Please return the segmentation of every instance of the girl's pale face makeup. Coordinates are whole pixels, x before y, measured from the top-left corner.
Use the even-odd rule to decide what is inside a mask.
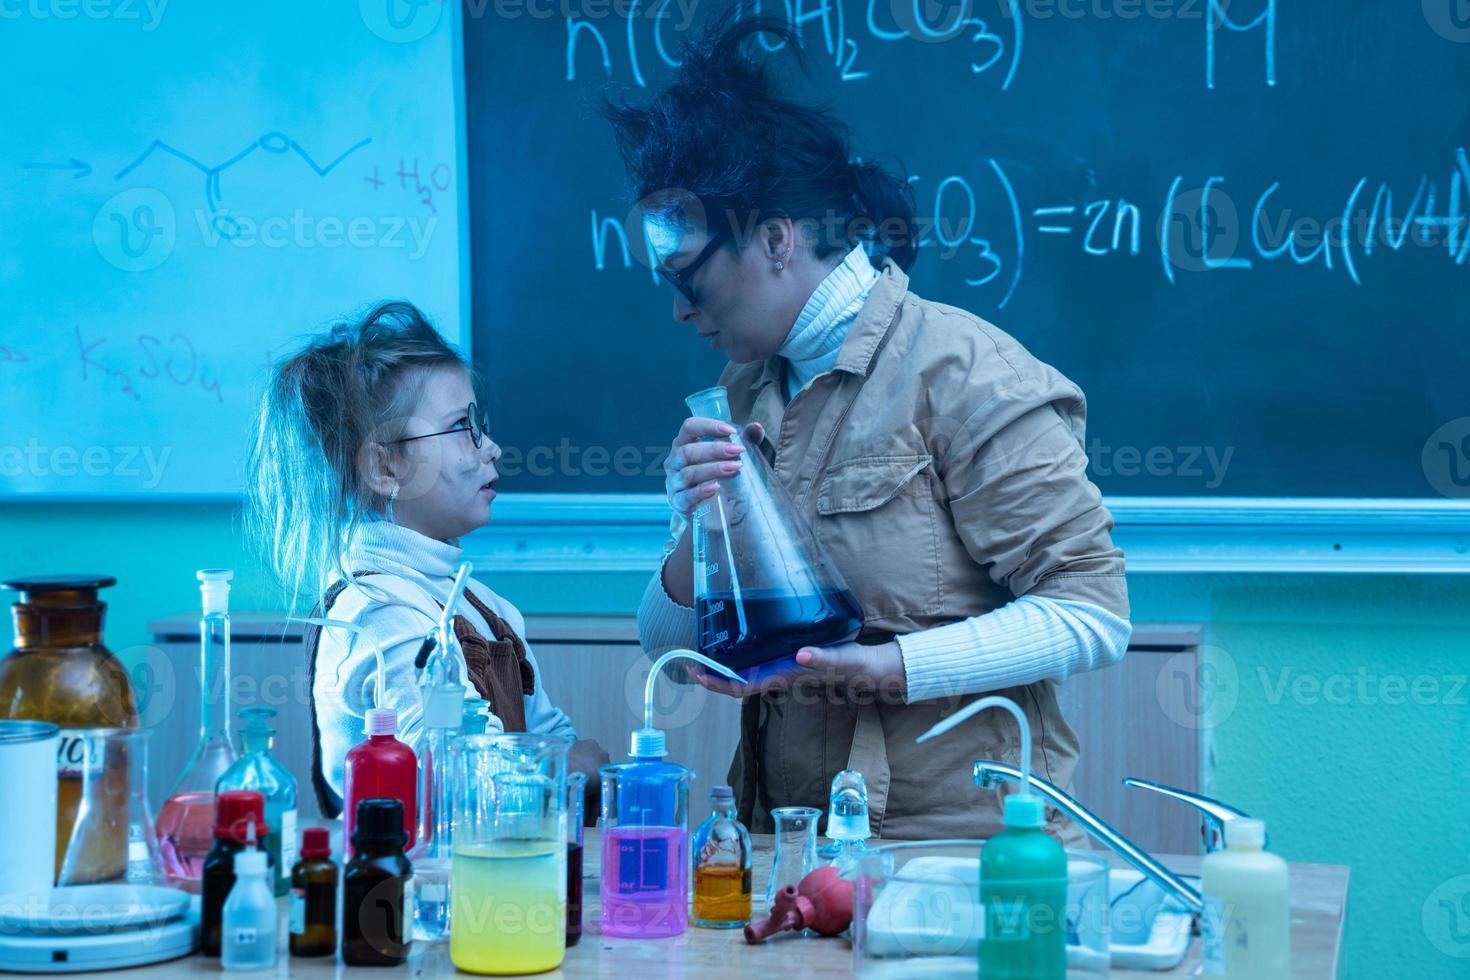
[[[494,466],[502,451],[487,435],[477,449],[472,441],[466,409],[476,397],[466,371],[447,367],[433,372],[424,379],[419,402],[403,436],[408,437],[460,428],[464,430],[396,445],[391,468],[399,486],[399,495],[393,506],[394,521],[437,540],[452,541],[485,525],[489,520],[498,474]]]

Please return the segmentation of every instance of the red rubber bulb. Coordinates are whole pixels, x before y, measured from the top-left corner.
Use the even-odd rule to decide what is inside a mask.
[[[852,881],[841,876],[837,868],[829,866],[816,869],[804,877],[797,890],[799,895],[810,902],[814,912],[806,921],[805,926],[823,935],[836,935],[849,927],[853,918],[854,892]]]

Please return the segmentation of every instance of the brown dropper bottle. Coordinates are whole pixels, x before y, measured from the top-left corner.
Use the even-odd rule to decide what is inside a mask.
[[[336,912],[338,881],[338,867],[330,858],[330,835],[326,828],[315,827],[304,830],[299,859],[291,871],[291,882],[289,949],[291,955],[298,957],[331,956],[337,949]]]
[[[100,727],[137,727],[138,719],[132,688],[123,666],[101,640],[105,604],[98,599],[98,590],[114,585],[117,579],[99,574],[20,577],[3,582],[0,586],[21,593],[14,605],[15,650],[0,660],[0,718],[48,721],[62,727],[58,764],[56,867],[59,874],[75,823],[81,796],[85,743],[67,730]],[[116,840],[98,834],[94,852],[73,863],[73,885],[118,877],[125,871],[129,773],[124,768],[109,771],[102,795],[103,805],[118,812]]]

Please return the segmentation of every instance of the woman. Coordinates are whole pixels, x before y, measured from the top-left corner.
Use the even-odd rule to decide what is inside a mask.
[[[726,353],[731,362],[721,376],[734,415],[792,495],[861,603],[867,625],[855,642],[798,651],[796,667],[747,690],[707,672],[692,674],[710,689],[745,698],[741,744],[730,775],[752,828],[770,830],[769,810],[788,805],[826,806],[829,781],[843,767],[867,776],[874,832],[890,838],[986,837],[1001,829],[999,799],[971,785],[971,761],[983,757],[1016,760],[1020,738],[1009,715],[988,711],[953,736],[917,747],[915,738],[982,693],[999,693],[1021,704],[1031,722],[1034,772],[1069,787],[1080,746],[1058,707],[1057,686],[1067,675],[1120,660],[1131,632],[1122,554],[1111,542],[1112,520],[1085,474],[1084,397],[1078,388],[999,329],[971,314],[912,295],[906,274],[917,256],[907,185],[872,163],[853,163],[846,128],[824,111],[782,97],[764,62],[749,57],[749,40],[761,31],[798,50],[798,39],[781,22],[724,20],[685,49],[675,80],[644,106],[609,103],[606,109],[663,275],[675,287],[674,318]],[[688,515],[741,465],[738,448],[704,439],[729,431],[711,419],[684,421],[665,467],[676,534],[639,607],[640,637],[650,654],[695,641]],[[1081,832],[1054,812],[1047,830],[1071,845],[1081,842]],[[875,268],[866,246],[883,256]]]
[[[248,511],[255,540],[293,599],[308,593],[333,619],[358,628],[312,630],[307,640],[313,741],[312,785],[326,817],[340,813],[345,753],[364,738],[365,711],[374,706],[397,709],[399,737],[414,745],[422,733],[423,707],[413,662],[425,635],[437,624],[463,554],[458,540],[489,521],[500,453],[477,406],[471,368],[409,303],[386,303],[358,322],[338,325],[274,367],[258,416],[250,463]],[[541,682],[535,658],[523,642],[524,622],[517,608],[474,579],[469,580],[453,626],[464,654],[459,680],[470,698],[478,694],[490,702],[488,731],[535,732],[576,739],[571,719],[554,705]],[[572,748],[572,765],[593,777],[608,757],[593,740],[582,740]]]

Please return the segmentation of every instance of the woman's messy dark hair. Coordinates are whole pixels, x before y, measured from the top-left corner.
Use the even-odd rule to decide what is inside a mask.
[[[906,271],[917,257],[913,203],[906,181],[871,161],[854,161],[847,126],[823,108],[784,97],[765,56],[751,57],[746,48],[758,34],[781,40],[805,70],[800,38],[784,21],[768,18],[737,19],[732,8],[683,45],[675,78],[644,106],[605,97],[601,112],[610,121],[635,199],[646,213],[689,225],[691,208],[703,211],[703,224],[713,236],[717,221],[728,220],[733,243],[739,246],[766,218],[783,217],[816,229],[817,257],[848,251],[860,241],[870,242],[875,255],[886,255]]]

